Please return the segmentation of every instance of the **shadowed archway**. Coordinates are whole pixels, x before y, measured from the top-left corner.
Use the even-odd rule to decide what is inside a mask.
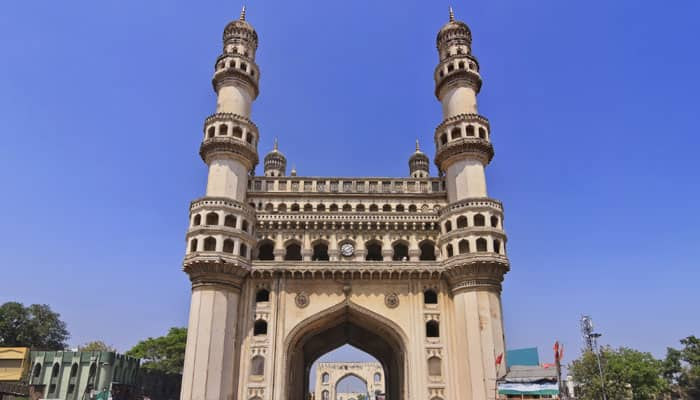
[[[322,355],[344,344],[349,344],[375,357],[384,368],[386,400],[403,400],[408,392],[406,356],[406,336],[396,324],[380,315],[346,300],[299,323],[290,333],[285,341],[286,375],[286,400],[305,400],[308,391],[310,370],[313,363]]]

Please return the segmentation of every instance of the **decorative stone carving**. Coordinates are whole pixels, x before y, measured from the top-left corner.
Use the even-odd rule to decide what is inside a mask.
[[[395,293],[390,293],[385,296],[385,305],[389,308],[393,308],[391,309],[398,307],[399,303],[399,299],[397,294]]]
[[[307,293],[302,291],[298,293],[295,297],[295,304],[300,308],[304,308],[308,306],[310,301],[309,297]]]

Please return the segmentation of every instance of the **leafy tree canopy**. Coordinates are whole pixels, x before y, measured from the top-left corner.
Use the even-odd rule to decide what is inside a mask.
[[[651,354],[623,347],[616,350],[607,347],[601,349],[601,363],[604,373],[605,390],[608,399],[621,399],[630,398],[634,400],[653,400],[663,393],[667,392],[668,385],[664,378],[664,363],[654,358]],[[595,354],[589,351],[570,364],[570,370],[573,378],[580,386],[581,394],[579,398],[583,400],[598,400],[603,398],[602,393],[601,379]]]
[[[680,350],[671,348],[667,348],[667,356],[663,362],[664,368],[664,375],[670,386],[674,398],[689,399],[700,399],[700,339],[694,336],[689,336],[680,341],[683,346]]]
[[[82,345],[78,346],[78,351],[95,351],[112,352],[116,352],[116,349],[112,346],[107,344],[102,341],[97,340],[95,341],[88,342]]]
[[[52,311],[48,305],[33,304],[27,307],[17,302],[8,302],[0,306],[0,346],[21,347],[29,347],[34,350],[64,350],[67,346],[66,341],[69,335],[65,322],[60,319],[60,315]]]
[[[186,328],[172,327],[169,331],[167,335],[155,338],[149,338],[140,342],[125,354],[134,357],[142,359],[142,368],[169,373],[174,373],[181,374],[184,364],[185,349],[187,332]]]

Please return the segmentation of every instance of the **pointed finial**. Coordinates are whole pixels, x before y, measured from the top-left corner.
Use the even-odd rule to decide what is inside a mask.
[[[454,22],[455,20],[454,10],[453,10],[452,6],[449,6],[449,20],[450,22]]]
[[[274,145],[273,149],[276,151],[278,151],[278,139],[276,136],[274,140]]]
[[[419,140],[417,138],[416,141],[416,152],[419,152],[420,150],[419,144]]]
[[[239,19],[242,21],[245,21],[246,17],[246,7],[245,4],[242,8]]]

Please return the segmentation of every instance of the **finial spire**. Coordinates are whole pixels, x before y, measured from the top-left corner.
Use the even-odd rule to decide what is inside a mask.
[[[278,139],[276,136],[274,140],[274,145],[273,149],[276,151],[278,151]]]
[[[246,6],[244,5],[241,10],[240,17],[238,18],[242,21],[245,21],[246,17]]]
[[[420,150],[419,144],[419,140],[417,138],[416,141],[416,152],[419,152]]]
[[[454,11],[451,5],[449,7],[449,21],[454,23],[455,19]]]

